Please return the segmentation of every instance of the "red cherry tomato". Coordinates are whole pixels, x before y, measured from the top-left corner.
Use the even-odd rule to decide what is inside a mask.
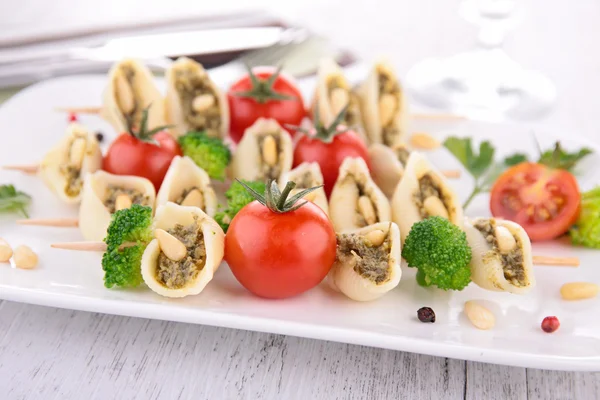
[[[491,191],[490,206],[492,214],[496,217],[501,217],[518,223],[524,228],[532,241],[537,241],[553,239],[565,233],[577,219],[579,215],[581,197],[576,179],[573,175],[564,170],[552,169],[540,164],[532,163],[521,163],[509,169],[502,174],[495,183]]]
[[[157,191],[158,191],[172,160],[177,155],[183,155],[177,142],[171,135],[164,131],[152,135],[152,139],[158,144],[142,140],[132,134],[126,133],[121,134],[110,146],[106,155],[103,161],[103,169],[110,173],[120,175],[133,175],[147,178],[153,183]]]
[[[329,196],[337,179],[340,166],[346,157],[363,158],[370,168],[367,146],[356,132],[350,130],[343,133],[336,134],[329,143],[313,136],[303,136],[297,143],[294,152],[293,166],[295,167],[304,162],[317,162],[321,169],[323,175],[325,193]]]
[[[335,260],[336,254],[336,237],[333,227],[326,214],[317,206],[311,202],[293,211],[278,213],[272,211],[258,202],[254,201],[240,210],[229,226],[225,240],[225,258],[238,281],[251,292],[260,297],[276,299],[291,297],[303,293],[320,283],[328,273]]]
[[[246,129],[252,125],[259,117],[276,119],[282,127],[286,124],[299,125],[306,114],[301,93],[293,79],[285,74],[279,74],[276,69],[269,67],[259,67],[252,70],[252,75],[246,74],[231,86],[227,94],[229,106],[230,120],[230,137],[236,144],[240,141]],[[289,98],[282,100],[282,96]]]

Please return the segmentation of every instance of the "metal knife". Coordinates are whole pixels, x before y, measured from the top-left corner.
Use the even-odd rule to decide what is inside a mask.
[[[237,28],[215,29],[133,36],[109,40],[103,46],[72,48],[62,52],[47,50],[26,51],[28,49],[0,49],[0,87],[21,85],[54,76],[88,72],[105,72],[112,63],[126,57],[142,59],[153,69],[158,70],[166,68],[170,63],[169,57],[223,53],[244,50],[253,50],[279,46],[285,46],[304,42],[309,36],[308,32],[301,28],[263,27],[251,27],[247,28]]]

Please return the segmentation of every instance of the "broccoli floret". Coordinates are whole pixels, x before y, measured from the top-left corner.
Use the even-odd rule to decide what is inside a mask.
[[[573,244],[579,245],[592,248],[600,249],[600,186],[599,186],[591,190],[582,194],[581,205],[581,212],[577,222],[571,229],[570,232],[571,239]]]
[[[105,272],[104,281],[106,288],[116,287],[136,287],[143,282],[141,271],[141,261],[144,250],[153,237],[152,228],[152,208],[135,204],[129,208],[117,211],[114,213],[104,241],[107,245],[107,249],[102,258],[102,267]]]
[[[226,233],[232,218],[246,205],[253,201],[254,197],[238,182],[234,181],[230,188],[226,191],[225,195],[227,199],[228,207],[223,210],[216,213],[215,219]],[[260,193],[265,193],[266,184],[261,181],[242,181],[257,192]]]
[[[422,286],[434,285],[445,290],[461,290],[469,284],[471,274],[469,265],[472,254],[464,232],[448,220],[441,217],[430,217],[413,225],[406,239],[402,253],[402,257],[408,262],[408,266],[418,268],[417,281]]]
[[[179,143],[184,155],[191,158],[198,166],[205,170],[212,179],[224,180],[225,176],[225,170],[231,159],[231,153],[229,149],[220,139],[207,136],[204,132],[189,132],[179,138]]]

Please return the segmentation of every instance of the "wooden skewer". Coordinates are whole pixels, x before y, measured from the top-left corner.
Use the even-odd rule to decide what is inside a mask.
[[[81,251],[95,251],[102,252],[106,251],[107,247],[104,242],[82,241],[84,242],[67,242],[50,244],[52,248]]]
[[[533,255],[533,264],[541,266],[560,266],[577,267],[581,264],[579,258],[575,257],[559,257],[537,256]]]
[[[1,167],[5,170],[12,170],[19,171],[30,174],[36,174],[39,169],[39,165],[35,165],[31,164],[33,165],[9,165]]]
[[[457,121],[466,120],[467,117],[460,115],[448,113],[411,113],[410,116],[411,118],[419,120],[436,120],[441,121],[445,120],[452,121]],[[56,107],[54,111],[61,112],[80,114],[98,114],[102,111],[102,107]]]
[[[102,108],[100,107],[57,107],[54,111],[81,114],[98,114],[101,112]]]
[[[106,251],[106,244],[103,242],[92,242],[84,241],[82,242],[68,242],[51,244],[51,248],[81,251],[97,251],[102,252]],[[577,267],[581,264],[579,258],[575,257],[557,257],[537,256],[533,256],[533,263],[536,265],[541,265],[562,266]],[[135,245],[135,243],[131,243],[131,245]],[[127,244],[124,245],[126,248]]]
[[[66,218],[48,218],[44,219],[21,219],[16,221],[17,224],[24,225],[38,226],[57,227],[78,227],[78,223],[79,223],[78,219]]]
[[[107,250],[107,246],[105,242],[85,241],[79,242],[66,242],[50,244],[52,248],[80,251],[91,251],[104,252]],[[125,242],[119,246],[119,250],[137,245],[137,242]]]

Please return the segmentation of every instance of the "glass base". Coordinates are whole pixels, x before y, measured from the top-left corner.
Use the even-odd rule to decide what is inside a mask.
[[[456,55],[447,59],[431,58],[418,63],[409,72],[406,79],[407,88],[414,98],[428,106],[467,116],[471,118],[489,120],[520,119],[532,119],[541,117],[550,110],[556,100],[556,90],[551,81],[536,71],[528,71],[511,59],[502,49],[481,49]]]

